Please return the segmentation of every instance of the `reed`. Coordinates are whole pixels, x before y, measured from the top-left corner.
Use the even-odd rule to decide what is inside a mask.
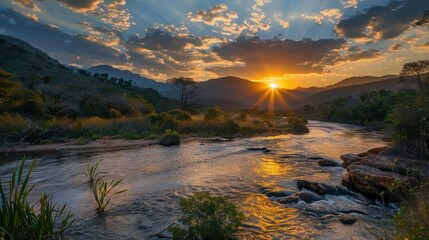
[[[0,182],[1,207],[0,210],[0,239],[45,239],[59,236],[74,223],[73,215],[65,210],[66,206],[58,207],[52,202],[52,196],[42,194],[39,201],[32,205],[28,201],[28,197],[35,186],[28,186],[30,175],[37,161],[33,160],[27,172],[24,175],[24,159],[19,166],[14,171],[11,177],[7,188]],[[36,206],[39,206],[39,211],[34,210]]]
[[[87,167],[86,171],[83,173],[89,178],[88,182],[91,184],[95,183],[94,182],[98,177],[100,173],[98,171],[98,167],[101,160],[94,164],[95,165],[88,164]]]
[[[127,190],[122,190],[117,192],[111,193],[122,181],[125,178],[111,180],[110,183],[106,182],[103,178],[98,178],[95,182],[92,188],[95,200],[96,200],[98,207],[97,206],[97,211],[100,215],[104,213],[105,209],[110,202],[112,196],[115,195],[125,192]]]

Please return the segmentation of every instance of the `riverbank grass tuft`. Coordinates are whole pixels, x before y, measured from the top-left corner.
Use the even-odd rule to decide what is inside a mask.
[[[1,207],[0,210],[0,239],[44,239],[60,237],[61,233],[70,227],[74,223],[73,215],[65,210],[66,206],[58,207],[54,204],[50,195],[42,194],[39,201],[34,204],[28,203],[28,197],[34,186],[28,186],[31,173],[37,161],[33,160],[27,172],[24,174],[24,159],[19,166],[14,171],[9,181],[8,188],[0,182]],[[38,211],[35,209],[41,209]]]

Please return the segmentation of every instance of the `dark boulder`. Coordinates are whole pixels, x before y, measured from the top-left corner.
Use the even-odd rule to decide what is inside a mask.
[[[339,218],[340,222],[346,225],[350,225],[354,224],[357,220],[357,217],[354,216],[350,214],[341,214]]]
[[[337,161],[326,159],[321,159],[323,160],[319,160],[318,163],[319,166],[328,167],[336,167],[340,165],[336,162]]]
[[[340,156],[341,160],[343,161],[346,168],[352,164],[358,162],[362,161],[361,160],[361,157],[358,156],[354,154],[345,154]]]
[[[279,201],[280,203],[285,204],[292,203],[296,203],[300,201],[304,201],[307,203],[311,203],[325,199],[323,197],[314,193],[310,192],[299,192],[284,198]]]

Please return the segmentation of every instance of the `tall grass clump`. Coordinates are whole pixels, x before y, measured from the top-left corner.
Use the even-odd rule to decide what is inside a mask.
[[[94,164],[95,165],[88,164],[87,167],[86,171],[84,173],[88,178],[88,182],[91,184],[95,183],[94,182],[98,177],[100,173],[98,171],[98,167],[101,160]]]
[[[127,190],[123,190],[113,193],[111,193],[122,181],[125,178],[117,179],[112,179],[110,183],[106,182],[102,177],[96,180],[92,188],[94,196],[98,206],[97,211],[100,215],[104,213],[105,209],[110,202],[112,196],[115,195],[125,192]]]
[[[0,239],[44,239],[58,237],[74,223],[73,215],[65,210],[66,206],[58,207],[52,202],[52,196],[42,194],[40,200],[34,204],[28,203],[28,197],[34,186],[28,186],[30,175],[37,161],[33,160],[26,174],[24,171],[24,159],[14,171],[10,179],[9,184],[4,185],[0,182],[1,207],[0,210]],[[34,210],[38,207],[39,211]]]
[[[241,210],[226,197],[224,196],[213,196],[208,192],[201,192],[199,193],[195,193],[192,197],[181,200],[180,204],[183,214],[182,218],[180,220],[183,226],[177,225],[169,228],[173,235],[173,239],[184,239],[197,240],[201,239],[208,240],[232,239],[245,219],[245,217]]]

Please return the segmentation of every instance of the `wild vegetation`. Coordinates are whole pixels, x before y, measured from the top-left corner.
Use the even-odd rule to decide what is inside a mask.
[[[238,230],[245,218],[244,214],[241,211],[228,197],[222,196],[213,196],[208,192],[199,192],[188,198],[181,200],[180,204],[183,214],[180,220],[182,225],[176,225],[170,228],[170,230],[173,234],[173,239],[187,239],[192,240],[203,239],[207,240],[226,239],[234,239],[234,235]]]
[[[38,202],[33,204],[29,203],[29,196],[32,191],[34,186],[29,186],[29,181],[31,173],[37,161],[33,160],[27,172],[24,172],[25,168],[25,162],[23,159],[20,165],[14,170],[7,187],[0,182],[1,205],[0,212],[0,239],[45,239],[58,237],[73,224],[74,221],[72,213],[66,211],[66,205],[59,207],[53,203],[52,196],[42,194]]]

